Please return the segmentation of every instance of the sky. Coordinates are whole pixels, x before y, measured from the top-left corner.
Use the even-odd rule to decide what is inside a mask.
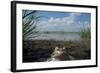
[[[82,30],[84,26],[85,28],[90,27],[91,18],[91,14],[89,13],[80,13],[76,12],[78,13],[72,12],[63,12],[49,11],[38,11],[37,14],[37,16],[41,16],[40,20],[37,22],[37,28],[35,28],[39,31],[46,32],[44,31],[54,32],[52,31],[59,32],[61,31],[62,32],[78,32]]]

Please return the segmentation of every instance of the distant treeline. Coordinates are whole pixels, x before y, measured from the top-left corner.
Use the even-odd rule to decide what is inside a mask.
[[[58,31],[60,32],[54,31],[46,31],[44,32],[38,32],[38,34],[43,34],[44,33],[48,34],[53,33],[81,33],[79,32],[66,32]]]

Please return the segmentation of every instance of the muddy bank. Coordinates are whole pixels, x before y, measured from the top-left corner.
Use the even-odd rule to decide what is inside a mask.
[[[49,58],[50,58],[52,53],[54,50],[54,49],[56,46],[61,47],[65,47],[66,48],[66,52],[67,54],[66,55],[72,56],[76,59],[74,60],[81,60],[90,59],[91,58],[90,53],[91,55],[90,50],[90,43],[86,41],[61,41],[47,40],[33,40],[35,41],[31,40],[27,40],[29,41],[23,41],[23,62],[41,62],[45,61]],[[65,59],[68,60],[72,60],[70,59]]]

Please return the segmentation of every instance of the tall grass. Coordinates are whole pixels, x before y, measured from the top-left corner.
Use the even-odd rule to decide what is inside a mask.
[[[83,27],[83,28],[80,33],[81,39],[82,37],[83,42],[88,49],[92,48],[91,47],[91,31],[90,27]]]
[[[84,27],[83,25],[83,28],[80,32],[80,36],[84,39],[90,39],[91,37],[91,31],[90,27]]]

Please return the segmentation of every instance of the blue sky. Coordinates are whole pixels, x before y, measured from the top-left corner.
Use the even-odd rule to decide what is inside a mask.
[[[41,18],[40,20],[37,24],[37,30],[40,31],[52,31],[50,32],[54,31],[58,31],[59,33],[59,31],[70,32],[78,32],[83,29],[83,25],[85,28],[90,27],[90,21],[91,23],[90,19],[91,21],[90,17],[91,19],[91,14],[89,13],[82,13],[68,12],[62,12],[48,11],[38,11],[37,15],[40,16],[44,16],[42,17]]]

